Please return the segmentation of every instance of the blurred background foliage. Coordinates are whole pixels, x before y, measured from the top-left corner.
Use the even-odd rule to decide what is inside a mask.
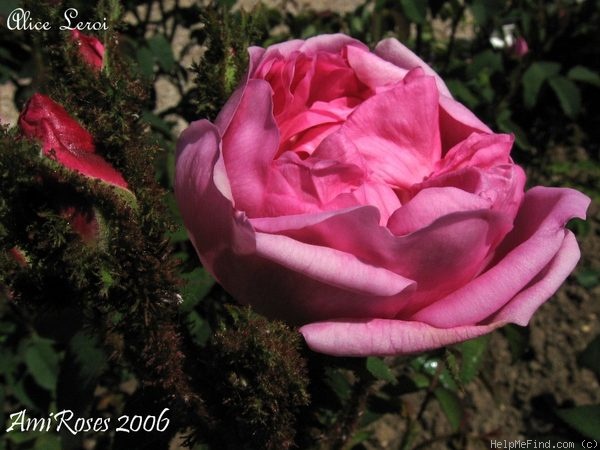
[[[596,204],[600,198],[600,113],[600,1],[390,0],[344,2],[333,9],[326,1],[305,5],[290,1],[251,5],[230,0],[197,2],[180,0],[32,2],[9,0],[0,3],[1,22],[17,6],[56,19],[66,7],[76,7],[81,18],[109,17],[111,31],[99,34],[114,62],[99,80],[72,69],[65,43],[57,35],[0,29],[0,84],[11,87],[8,101],[19,110],[34,91],[49,90],[84,121],[125,175],[146,179],[137,161],[151,166],[156,188],[134,190],[140,207],[132,211],[117,198],[85,197],[109,216],[109,227],[125,227],[125,235],[105,249],[83,251],[66,224],[41,201],[32,203],[26,230],[50,237],[29,252],[37,267],[23,268],[9,254],[15,244],[14,199],[41,194],[30,186],[31,172],[46,170],[34,161],[38,149],[16,140],[13,131],[4,131],[0,156],[0,220],[0,368],[0,422],[8,429],[11,414],[27,408],[28,417],[42,417],[69,408],[79,417],[117,418],[121,414],[157,417],[166,407],[169,424],[165,432],[100,433],[12,432],[0,436],[0,449],[120,449],[131,448],[258,449],[489,448],[489,439],[516,438],[507,430],[481,430],[471,423],[481,411],[469,392],[472,384],[495,384],[484,369],[496,356],[489,336],[412,358],[333,358],[309,352],[295,331],[239,307],[200,266],[177,212],[172,194],[175,141],[179,132],[192,120],[215,117],[245,71],[247,47],[343,31],[373,46],[381,39],[392,35],[405,43],[440,73],[454,95],[494,129],[516,135],[514,158],[527,169],[531,184],[572,185],[589,194]],[[597,394],[580,403],[552,403],[546,412],[520,425],[527,438],[562,440],[599,439],[600,407]],[[530,330],[510,325],[499,333],[514,365],[534,359]],[[580,370],[597,383],[600,372],[600,337],[591,337],[570,350]],[[586,253],[571,282],[573,292],[598,293],[600,262]],[[141,268],[134,281],[125,273],[135,267],[136,248],[150,261],[165,261],[163,285],[157,286]],[[582,244],[598,237],[593,224],[578,222],[572,226]],[[181,305],[155,293],[160,290],[181,294]],[[116,140],[109,136],[119,117],[125,133]],[[95,112],[88,111],[82,98],[98,103]],[[120,254],[111,245],[125,246],[131,260]],[[386,445],[381,435],[384,427],[393,428]],[[527,42],[527,53],[514,46],[520,38]],[[443,417],[443,424],[432,428],[432,416]],[[126,280],[130,294],[115,287]],[[142,150],[132,153],[130,138]],[[53,258],[35,258],[48,251]]]

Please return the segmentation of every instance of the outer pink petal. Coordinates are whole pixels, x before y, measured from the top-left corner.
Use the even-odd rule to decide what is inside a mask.
[[[250,216],[255,215],[263,203],[271,163],[277,151],[279,143],[279,132],[272,113],[271,89],[268,83],[262,80],[249,80],[236,111],[222,139],[223,158],[233,194],[236,209],[244,211]]]
[[[303,243],[282,235],[267,234],[258,232],[256,236],[256,251],[258,255],[296,272],[330,285],[336,286],[342,289],[356,292],[372,297],[384,297],[396,295],[414,284],[414,282],[388,270],[372,266],[361,261],[353,255],[333,249]]]
[[[366,263],[383,268],[417,282],[417,291],[410,293],[404,293],[399,296],[395,305],[398,317],[408,317],[426,305],[446,295],[468,282],[481,271],[491,252],[510,229],[513,220],[493,211],[485,210],[463,211],[446,215],[436,220],[428,226],[405,236],[395,236],[386,228],[379,225],[379,212],[373,207],[348,208],[334,215],[324,214],[309,215],[311,220],[303,216],[263,219],[251,219],[256,229],[270,233],[277,233],[311,245],[335,249],[355,256]],[[337,317],[356,317],[350,307],[341,310]],[[336,317],[319,314],[322,320]],[[310,321],[319,320],[315,317],[307,316]],[[367,317],[385,317],[375,314]]]
[[[249,79],[262,59],[265,52],[264,48],[252,46],[248,49],[249,57],[247,72],[241,81],[239,86],[230,97],[219,113],[214,123],[223,135],[227,129],[238,107],[247,83]]]
[[[518,324],[523,326],[527,325],[534,312],[556,292],[575,267],[580,257],[580,251],[575,236],[569,230],[565,230],[565,237],[559,250],[555,256],[545,269],[522,291],[518,294],[498,313],[493,315],[491,319],[486,320],[486,322],[509,322]]]
[[[444,96],[453,97],[444,82],[434,70],[420,58],[409,49],[394,38],[388,38],[379,42],[376,47],[374,53],[385,60],[390,62],[403,69],[410,70],[419,67],[423,69],[426,74],[434,77],[439,91]]]
[[[361,321],[333,321],[312,323],[299,328],[310,348],[317,352],[338,356],[380,356],[408,354],[421,352],[468,340],[488,333],[503,324],[499,322],[489,325],[478,325],[458,327],[449,329],[436,328],[430,325],[420,322],[383,319],[370,319]]]
[[[420,352],[441,347],[477,337],[488,333],[508,323],[526,325],[537,308],[555,292],[572,270],[579,258],[579,251],[577,243],[572,233],[567,230],[565,238],[557,254],[536,280],[512,299],[506,307],[483,324],[467,325],[448,328],[438,328],[419,321],[409,321],[382,319],[373,319],[361,321],[342,320],[312,323],[299,328],[310,348],[315,351],[336,356],[400,355]]]
[[[252,253],[256,247],[252,228],[239,213],[233,209],[229,184],[220,153],[220,136],[217,128],[210,121],[202,120],[194,122],[182,133],[177,145],[177,155],[175,183],[175,195],[189,235],[203,264],[220,280],[221,275],[216,264],[233,251],[243,254]]]
[[[512,232],[498,250],[496,260],[491,263],[490,269],[451,294],[414,314],[411,319],[428,323],[436,327],[447,328],[480,322],[497,312],[528,285],[545,269],[562,247],[565,236],[564,226],[568,220],[574,217],[585,218],[585,212],[589,203],[589,198],[575,190],[567,189],[536,187],[527,192]],[[571,257],[559,263],[565,265],[558,273],[563,273],[574,264]]]

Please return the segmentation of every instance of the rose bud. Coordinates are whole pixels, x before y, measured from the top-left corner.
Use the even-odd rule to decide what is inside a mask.
[[[395,39],[384,39],[372,53],[365,44],[339,34],[291,41],[265,48],[250,47],[248,74],[213,123],[205,120],[194,121],[181,135],[177,148],[175,193],[186,227],[203,265],[237,300],[254,306],[259,313],[303,326],[299,330],[313,350],[334,355],[392,355],[420,352],[480,336],[508,323],[526,325],[536,309],[553,295],[575,266],[581,254],[574,236],[564,225],[573,217],[584,218],[590,199],[574,189],[537,187],[524,192],[525,172],[510,159],[513,136],[495,133],[453,97],[440,77],[423,61]]]
[[[76,42],[79,47],[79,51],[84,61],[98,71],[102,70],[104,51],[104,46],[98,39],[92,36],[88,36],[82,33],[78,30],[71,30],[71,38]]]
[[[521,58],[525,56],[529,52],[529,48],[526,40],[522,37],[518,37],[511,48],[511,52],[513,56],[517,58]]]
[[[56,160],[61,164],[86,176],[99,179],[103,181],[127,189],[127,184],[120,172],[115,169],[99,155],[95,153],[95,148],[92,136],[59,105],[45,95],[35,93],[28,102],[19,117],[18,123],[23,136],[40,141],[45,155],[53,154]]]

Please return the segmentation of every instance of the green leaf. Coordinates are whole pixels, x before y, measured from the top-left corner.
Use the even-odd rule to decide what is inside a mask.
[[[566,423],[581,434],[591,439],[600,440],[600,427],[597,425],[600,424],[600,405],[587,405],[571,408],[556,410],[556,414]]]
[[[555,76],[548,80],[549,84],[554,91],[558,98],[562,109],[565,114],[573,119],[580,112],[581,104],[581,96],[579,88],[570,80],[568,78],[561,76]]]
[[[30,373],[38,385],[50,391],[54,391],[57,380],[59,363],[59,358],[52,345],[52,341],[47,339],[37,338],[30,343],[25,352],[25,362]]]
[[[166,136],[170,138],[172,134],[171,125],[167,122],[158,116],[147,110],[142,111],[142,117],[145,122],[149,124],[155,130],[160,132]]]
[[[73,337],[69,345],[69,350],[79,367],[81,382],[88,384],[93,383],[100,376],[107,366],[107,358],[105,352],[102,350],[96,337],[83,332],[78,332]]]
[[[426,19],[427,0],[401,0],[400,2],[404,13],[409,20],[418,24],[424,23]]]
[[[497,0],[473,0],[471,7],[471,11],[476,21],[480,25],[484,25],[492,18],[498,14],[502,11],[504,2]]]
[[[529,349],[529,330],[527,327],[523,327],[512,324],[509,324],[501,329],[507,338],[513,362],[514,362],[522,358]]]
[[[480,102],[476,95],[472,93],[468,87],[462,82],[458,80],[454,79],[450,79],[445,83],[451,92],[457,99],[461,101],[471,108],[475,108]]]
[[[373,432],[368,430],[360,430],[354,434],[351,440],[349,448],[352,448],[357,445],[368,440],[373,434]]]
[[[531,143],[530,143],[524,130],[517,124],[512,120],[510,111],[507,109],[503,109],[498,115],[496,119],[496,123],[501,131],[514,134],[517,145],[524,149],[531,149],[532,147]]]
[[[17,381],[11,376],[8,376],[7,384],[12,388],[12,395],[22,404],[27,407],[31,409],[35,409],[37,408],[34,401],[31,398],[27,392],[25,385],[25,376]]]
[[[551,77],[555,76],[560,70],[560,64],[554,62],[541,61],[537,62],[534,62],[525,72],[522,79],[523,89],[523,99],[526,108],[532,108],[536,103],[539,92],[544,82]]]
[[[395,376],[389,367],[385,363],[381,358],[375,357],[368,357],[366,360],[366,367],[369,372],[376,378],[382,380],[395,384],[397,381]]]
[[[187,323],[188,329],[192,338],[194,342],[200,346],[204,346],[208,340],[210,336],[212,331],[208,322],[203,318],[195,311],[191,311],[188,315],[187,319]]]
[[[411,378],[415,385],[418,389],[424,389],[428,387],[430,383],[430,379],[426,376],[420,373],[415,373],[411,375]]]
[[[578,65],[574,67],[568,72],[567,77],[572,80],[575,81],[587,83],[595,86],[600,88],[600,75],[597,73],[586,67]]]
[[[325,371],[325,382],[333,391],[342,403],[350,399],[352,392],[352,387],[346,377],[342,374],[340,370],[333,368],[328,367]]]
[[[105,352],[101,349],[97,338],[82,331],[78,331],[71,339],[65,356],[62,361],[57,386],[57,406],[61,409],[70,409],[79,415],[85,415],[94,398],[93,394],[97,384],[98,379],[107,367],[107,358]]]
[[[170,43],[167,40],[164,35],[158,34],[148,40],[147,44],[156,60],[162,69],[168,72],[171,71],[175,64],[174,58]]]
[[[455,392],[441,387],[439,387],[434,390],[434,394],[453,429],[458,431],[462,420],[462,408],[458,397]]]
[[[136,60],[137,60],[140,73],[146,78],[152,78],[154,71],[154,58],[152,52],[146,47],[140,47],[136,53]]]
[[[61,445],[61,441],[59,436],[45,433],[38,437],[36,440],[34,448],[36,450],[61,450],[62,446]]]
[[[579,355],[578,359],[578,363],[582,366],[590,369],[595,372],[598,377],[600,377],[600,335],[597,335],[590,343],[583,352]]]
[[[181,278],[187,281],[181,292],[183,299],[183,303],[181,306],[181,310],[185,312],[193,310],[196,305],[206,296],[215,283],[214,279],[204,268],[197,268],[190,272],[181,274]]]
[[[458,346],[459,351],[461,352],[462,358],[460,369],[460,379],[463,384],[469,383],[474,380],[479,370],[489,342],[489,335],[487,335],[461,343]]]
[[[15,9],[19,7],[21,2],[18,0],[4,0],[4,1],[0,3],[0,16],[6,17]]]
[[[498,53],[488,49],[475,55],[471,63],[467,67],[466,72],[469,78],[476,78],[480,76],[481,72],[486,71],[490,74],[503,70],[502,56]]]
[[[579,284],[583,287],[587,289],[591,289],[598,285],[600,281],[598,272],[592,269],[588,268],[586,269],[582,269],[576,272],[575,276]]]

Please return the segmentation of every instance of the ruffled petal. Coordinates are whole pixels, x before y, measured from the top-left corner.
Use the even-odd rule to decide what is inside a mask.
[[[481,322],[499,310],[524,289],[547,267],[562,247],[565,239],[564,227],[567,221],[574,217],[585,218],[585,212],[590,201],[588,197],[574,190],[568,189],[537,187],[527,191],[513,230],[498,249],[497,253],[488,270],[456,291],[424,308],[412,316],[412,320],[421,321],[437,327],[447,328]],[[567,267],[571,267],[573,263],[572,258],[566,258],[562,263]]]
[[[348,63],[353,70],[359,80],[368,86],[374,91],[383,87],[396,84],[404,78],[408,72],[408,69],[400,67],[372,53],[356,47],[348,47],[347,52]]]
[[[527,287],[518,294],[503,308],[485,322],[509,322],[524,326],[528,324],[535,311],[554,294],[574,269],[580,257],[580,251],[575,236],[569,230],[565,230],[565,237],[560,248],[549,264],[529,283]]]
[[[436,122],[438,117],[438,93],[433,79],[418,72],[409,74],[392,89],[369,98],[356,109],[337,133],[342,133],[353,142],[365,159],[370,169],[377,178],[393,187],[408,188],[413,184],[422,181],[433,169],[435,163],[441,156],[439,128],[422,125]]]
[[[449,214],[464,211],[484,210],[489,209],[491,205],[491,201],[481,197],[454,187],[435,187],[422,190],[406,204],[405,204],[391,216],[387,224],[388,229],[393,233],[399,236],[405,235],[426,227],[430,225],[436,220]]]

